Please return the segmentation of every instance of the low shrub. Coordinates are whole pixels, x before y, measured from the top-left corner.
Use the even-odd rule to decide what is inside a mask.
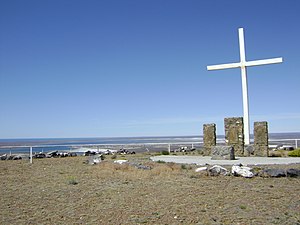
[[[240,205],[240,209],[246,210],[244,209],[248,208],[244,205]]]
[[[71,185],[77,185],[78,183],[78,182],[75,177],[71,177],[73,176],[69,177],[68,183]]]
[[[270,150],[269,153],[269,157],[288,157],[288,151],[284,150],[275,150],[277,151]]]
[[[288,154],[288,156],[293,157],[300,157],[300,149],[295,149],[297,150],[290,151]]]
[[[195,175],[194,174],[190,175],[191,180],[192,179],[197,178],[199,178],[199,175]]]
[[[169,162],[168,164],[167,162],[167,166],[173,171],[180,171],[180,167],[181,169],[180,165],[177,164],[172,162]]]
[[[169,151],[164,150],[160,153],[163,155],[169,155],[170,154]]]
[[[269,151],[269,157],[284,157],[284,153],[281,151]]]
[[[181,169],[185,169],[183,170],[187,169],[187,166],[185,164],[181,164]]]

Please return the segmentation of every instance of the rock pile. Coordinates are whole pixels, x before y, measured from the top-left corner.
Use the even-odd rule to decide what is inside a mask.
[[[293,169],[266,169],[261,171],[259,175],[263,177],[289,177],[300,178],[300,169],[295,169],[291,168]]]
[[[226,176],[231,175],[235,176],[239,176],[247,178],[251,178],[255,176],[266,177],[276,178],[281,177],[285,177],[300,178],[300,169],[292,169],[294,168],[286,169],[264,169],[259,172],[253,172],[253,169],[247,166],[244,166],[240,164],[241,165],[233,165],[231,169],[231,172],[229,171],[225,168],[221,166],[217,165],[204,167],[200,167],[195,169],[195,172],[200,173],[206,173],[206,175],[211,176],[217,176],[221,175]]]

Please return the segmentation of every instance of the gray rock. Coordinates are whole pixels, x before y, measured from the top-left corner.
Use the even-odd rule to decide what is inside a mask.
[[[246,146],[245,146],[244,150],[245,148],[244,152],[245,156],[249,156],[254,154],[254,145],[251,144]]]
[[[283,169],[266,169],[262,171],[262,176],[273,177],[286,177],[286,175],[287,175],[285,170]]]
[[[92,165],[97,164],[99,164],[101,161],[101,155],[91,155],[90,157],[89,155],[88,164]]]
[[[33,158],[37,158],[38,159],[42,158],[46,158],[46,154],[42,152],[38,153],[37,153],[33,155]]]
[[[14,155],[13,158],[13,160],[21,160],[22,158],[22,156],[18,154],[19,155]]]
[[[132,163],[134,162],[128,164],[138,169],[147,170],[151,170],[151,167],[150,166],[146,166],[138,163]]]
[[[13,160],[14,155],[13,157],[13,155],[8,155],[6,159],[7,160]]]
[[[234,152],[234,148],[231,146],[212,146],[211,151],[212,160],[233,160],[235,159]]]
[[[7,154],[4,154],[0,156],[1,161],[2,160],[6,160],[7,158]]]
[[[58,157],[58,152],[56,149],[55,151],[51,151],[46,154],[49,155],[51,157]]]
[[[208,169],[208,175],[213,176],[224,175],[228,175],[229,173],[227,169],[218,165],[214,165],[214,166]]]
[[[286,171],[287,177],[291,177],[300,178],[300,169],[287,169]]]

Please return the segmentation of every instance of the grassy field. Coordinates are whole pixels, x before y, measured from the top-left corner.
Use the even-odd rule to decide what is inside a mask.
[[[149,155],[138,154],[124,157],[132,162],[138,162],[151,167],[151,170],[143,170],[127,165],[119,165],[112,162],[111,156],[107,156],[103,163],[96,165],[83,164],[87,157],[35,159],[31,165],[27,160],[13,161],[0,161],[1,192],[0,211],[0,224],[141,224],[300,224],[300,179],[294,178],[268,178],[256,177],[249,179],[239,177],[227,176],[212,177],[194,172],[195,166],[184,166],[171,163],[154,163],[149,160]],[[284,167],[300,168],[299,164]],[[125,159],[118,155],[117,159]],[[279,168],[284,166],[269,166]]]

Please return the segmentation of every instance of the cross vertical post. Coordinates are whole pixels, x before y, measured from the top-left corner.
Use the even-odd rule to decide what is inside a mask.
[[[244,141],[246,145],[249,145],[250,143],[250,129],[249,112],[248,93],[247,77],[247,73],[245,64],[246,60],[245,52],[244,35],[243,28],[239,28],[239,43],[240,51],[241,71],[242,86],[243,106],[243,110],[244,116],[243,114],[244,120]]]
[[[248,95],[247,74],[247,68],[245,67],[252,66],[264,65],[271,64],[280,63],[284,62],[282,57],[278,58],[266,59],[260,60],[246,61],[245,48],[244,37],[244,33],[243,28],[238,28],[239,38],[240,61],[241,62],[235,63],[231,63],[216,65],[207,66],[207,70],[219,70],[221,69],[240,68],[241,70],[242,87],[243,101],[244,125],[244,133],[245,135],[244,139],[245,145],[249,145],[250,143],[250,131],[249,112]]]

